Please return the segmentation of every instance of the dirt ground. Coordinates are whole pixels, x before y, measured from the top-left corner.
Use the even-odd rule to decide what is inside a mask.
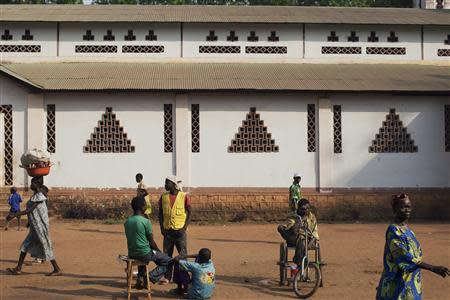
[[[121,224],[109,225],[96,222],[70,222],[58,220],[51,220],[51,231],[56,257],[65,275],[61,277],[45,277],[43,274],[51,270],[50,264],[34,265],[25,265],[21,276],[8,275],[4,269],[14,266],[19,253],[18,248],[28,232],[24,229],[18,233],[13,226],[9,231],[1,231],[0,258],[0,299],[117,299],[126,298],[125,288],[124,265],[116,260],[117,254],[126,254],[126,241]],[[275,224],[256,225],[236,224],[237,225],[191,226],[188,232],[188,247],[191,253],[202,247],[210,247],[217,272],[214,299],[292,299],[296,297],[290,287],[279,287],[277,282],[278,274],[277,262],[280,241]],[[318,290],[312,299],[374,299],[375,289],[380,276],[386,224],[321,224],[319,228],[323,258],[328,263],[324,270],[324,286]],[[450,224],[411,224],[421,242],[426,262],[450,266]],[[450,278],[443,279],[428,272],[424,272],[423,285],[424,299],[449,299],[450,291]],[[162,286],[157,285],[153,286],[153,299],[177,298],[169,292],[175,285]],[[156,232],[156,242],[162,247],[160,232]],[[141,292],[135,295],[141,299],[146,299],[146,294]]]

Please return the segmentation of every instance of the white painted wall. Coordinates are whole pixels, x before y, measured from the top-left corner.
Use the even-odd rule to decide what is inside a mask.
[[[349,95],[331,95],[332,105],[342,105],[342,124],[343,154],[335,153],[332,167],[333,187],[450,187],[450,153],[444,151],[444,104],[450,104],[450,100],[444,97],[367,95],[361,96],[347,94]],[[418,148],[418,153],[369,153],[368,149],[386,118],[390,108],[395,108],[400,117]]]
[[[46,104],[55,104],[56,114],[56,153],[52,155],[53,166],[51,173],[46,179],[47,185],[55,187],[135,187],[134,175],[139,172],[143,173],[145,183],[151,187],[164,185],[163,178],[173,173],[173,153],[164,153],[163,126],[163,103],[174,103],[174,95],[168,94],[128,93],[87,93],[53,93],[44,95]],[[136,149],[136,153],[84,153],[83,149],[105,111],[106,107],[112,107],[121,125]]]
[[[88,56],[97,57],[119,57],[123,58],[132,57],[180,57],[181,50],[180,47],[180,25],[176,24],[132,23],[128,24],[120,23],[62,23],[60,26],[60,56],[65,57],[84,57]],[[118,53],[75,53],[75,45],[114,45],[118,46]],[[164,53],[122,53],[122,45],[164,45]],[[157,35],[157,41],[148,41],[144,39],[150,29]],[[86,30],[91,30],[95,38],[93,41],[84,41],[82,36],[86,34]],[[124,36],[128,34],[128,30],[133,30],[133,34],[137,37],[135,41],[125,41]],[[112,33],[115,37],[115,41],[104,41],[103,39],[108,30],[112,30]]]
[[[56,23],[28,22],[24,23],[18,22],[0,22],[0,34],[3,35],[6,28],[14,38],[11,40],[1,40],[2,45],[41,45],[41,52],[37,53],[2,52],[0,52],[0,58],[17,57],[57,57],[57,36]],[[22,35],[24,35],[26,29],[30,29],[30,34],[33,35],[33,40],[22,40]]]
[[[201,187],[277,187],[290,186],[294,171],[303,173],[302,185],[310,187],[316,185],[315,158],[317,153],[307,152],[307,103],[313,104],[317,101],[312,94],[257,94],[251,93],[245,94],[199,94],[190,96],[190,104],[200,104],[200,153],[191,153],[191,185]],[[228,153],[228,148],[246,117],[250,107],[256,107],[257,110],[279,148],[279,153]]]
[[[231,23],[227,24],[192,24],[188,23],[183,25],[183,57],[218,57],[231,58],[235,57],[258,58],[302,58],[302,46],[303,34],[302,24],[272,24],[268,25],[262,24],[245,24],[243,25]],[[287,46],[287,54],[249,54],[245,53],[245,46]],[[199,53],[199,46],[241,46],[241,53],[237,54],[215,54]],[[212,42],[206,41],[206,37],[212,29],[218,37],[218,41]],[[250,31],[254,31],[259,38],[258,42],[248,42],[246,38],[250,35]],[[279,42],[268,42],[271,31],[276,31],[279,38]],[[226,37],[230,35],[230,31],[234,31],[239,40],[234,42],[228,41]]]
[[[440,57],[437,55],[438,49],[450,49],[450,45],[444,43],[444,41],[448,39],[448,35],[450,35],[450,26],[424,26],[424,60],[437,60],[450,61],[450,56],[442,56]]]
[[[305,58],[343,58],[368,59],[409,60],[421,60],[421,33],[420,26],[396,26],[386,25],[382,26],[378,25],[331,25],[307,24],[305,31]],[[406,55],[366,55],[366,47],[406,47]],[[362,47],[362,54],[321,54],[322,46],[341,47]],[[392,43],[387,42],[387,37],[390,35],[390,31],[394,31],[400,42]],[[328,37],[331,31],[336,31],[336,35],[340,38],[338,42],[328,42]],[[372,43],[367,41],[371,31],[376,31],[379,41]],[[359,38],[359,42],[349,42],[348,37],[351,31],[355,31]]]
[[[28,178],[25,175],[24,169],[19,168],[21,155],[26,151],[26,139],[27,135],[26,130],[27,101],[28,93],[27,89],[22,85],[4,76],[0,75],[0,105],[13,105],[13,183],[17,186],[24,186]],[[4,131],[3,133],[3,126],[0,130],[0,140],[3,144]],[[3,177],[0,180],[0,186],[3,186],[4,182]],[[3,160],[0,163],[0,168],[4,169]]]

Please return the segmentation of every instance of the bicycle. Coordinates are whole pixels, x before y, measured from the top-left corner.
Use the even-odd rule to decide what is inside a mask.
[[[299,266],[297,264],[297,272],[291,275],[291,279],[293,283],[293,289],[298,298],[305,299],[311,297],[317,290],[319,286],[323,286],[322,271],[321,273],[322,264],[320,261],[320,246],[318,241],[316,239],[314,247],[308,247],[309,241],[312,234],[307,228],[304,228],[305,232],[305,238],[303,242],[305,243],[305,256],[303,257]],[[287,269],[292,266],[292,261],[288,261],[288,249],[295,247],[289,246],[285,243],[280,244],[280,286],[285,284],[286,280],[290,284],[287,278]],[[314,261],[309,261],[308,256],[308,250],[314,250],[315,252]]]

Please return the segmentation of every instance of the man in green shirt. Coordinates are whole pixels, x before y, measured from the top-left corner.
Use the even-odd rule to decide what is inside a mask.
[[[297,207],[298,201],[302,198],[300,182],[301,181],[301,177],[299,173],[294,173],[293,180],[294,178],[293,184],[290,186],[289,191],[289,206],[291,210],[295,213],[297,211]]]
[[[143,214],[146,208],[146,202],[143,196],[132,198],[131,204],[134,214],[128,218],[124,225],[128,249],[128,255],[130,258],[139,260],[148,263],[152,260],[158,266],[150,272],[150,280],[154,283],[163,280],[163,275],[167,272],[169,264],[172,263],[171,258],[160,251],[153,238],[152,227],[150,220],[145,218]],[[138,276],[136,284],[136,288],[143,288],[147,285],[145,273],[145,268],[142,266],[138,266]]]

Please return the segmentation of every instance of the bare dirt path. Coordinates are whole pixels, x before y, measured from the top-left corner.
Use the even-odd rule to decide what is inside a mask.
[[[109,225],[92,222],[67,222],[53,219],[51,223],[51,231],[57,260],[63,269],[65,275],[61,277],[46,278],[43,274],[51,270],[50,264],[24,266],[22,276],[10,276],[4,270],[15,265],[18,255],[18,248],[28,232],[24,229],[19,233],[14,228],[0,233],[0,299],[117,299],[126,298],[125,290],[124,265],[116,261],[116,256],[120,253],[126,254],[126,244],[122,225]],[[188,233],[188,247],[191,253],[202,247],[210,247],[217,270],[217,285],[213,299],[295,299],[294,294],[289,287],[279,287],[277,283],[278,274],[277,259],[280,239],[275,224],[256,225],[236,224],[237,225],[191,226]],[[324,287],[319,289],[312,299],[374,299],[375,291],[382,267],[382,257],[386,224],[321,224],[319,228],[323,257],[328,264],[324,271]],[[426,261],[450,266],[450,224],[411,224],[421,243]],[[450,291],[450,278],[444,279],[424,271],[423,286],[425,299],[449,299]],[[176,286],[161,286],[155,285],[152,299],[177,298],[167,292]],[[158,245],[162,246],[160,234],[157,230],[156,235]],[[140,292],[139,299],[146,299],[146,295]]]

